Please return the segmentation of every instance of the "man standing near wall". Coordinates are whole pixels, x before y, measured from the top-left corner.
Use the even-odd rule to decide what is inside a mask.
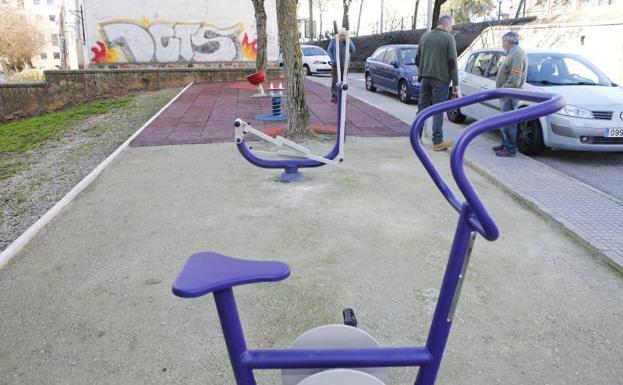
[[[506,52],[506,56],[499,69],[496,79],[496,88],[522,88],[526,80],[528,60],[526,53],[519,45],[519,36],[516,32],[510,31],[503,35],[502,40],[502,46]],[[516,156],[516,148],[517,124],[501,128],[502,144],[493,148],[497,156],[504,157],[512,157]],[[501,112],[511,111],[517,108],[519,101],[509,98],[500,99]]]
[[[451,33],[453,25],[453,16],[446,15],[439,18],[438,26],[433,30],[424,34],[421,38],[418,47],[418,51],[415,62],[418,68],[421,83],[418,113],[427,107],[447,100],[450,84],[452,82],[452,93],[457,94],[458,81],[457,54],[455,38]],[[433,117],[433,151],[444,151],[452,145],[452,140],[443,141],[443,114],[438,114]]]
[[[337,81],[337,64],[335,54],[336,47],[335,46],[335,37],[330,42],[327,51],[331,60],[332,73],[331,92],[332,96],[331,101],[333,102],[337,102],[337,94],[335,89]],[[346,38],[347,29],[342,28],[338,35],[339,44],[340,73],[343,78],[345,64]],[[351,55],[355,53],[356,49],[351,39],[350,43],[350,47],[349,47]]]

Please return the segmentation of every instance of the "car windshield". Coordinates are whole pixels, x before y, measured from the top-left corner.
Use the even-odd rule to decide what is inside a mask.
[[[415,65],[415,60],[417,52],[417,47],[412,47],[414,48],[406,48],[400,49],[400,53],[402,61],[405,65]]]
[[[314,56],[327,55],[326,51],[323,49],[319,47],[302,47],[302,52],[304,56]]]
[[[531,84],[540,86],[545,85],[557,86],[580,85],[603,86],[612,86],[612,84],[606,76],[596,67],[591,63],[578,55],[552,54],[530,54],[528,57],[528,63],[527,82]]]

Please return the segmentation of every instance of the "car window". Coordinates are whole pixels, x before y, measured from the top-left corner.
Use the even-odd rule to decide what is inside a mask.
[[[471,72],[471,70],[476,59],[478,55],[479,54],[472,54],[468,61],[466,66],[465,67],[465,71],[467,72]]]
[[[398,59],[396,49],[389,48],[386,53],[383,62],[384,60],[384,63],[388,64],[392,61],[397,61]]]
[[[599,79],[598,75],[594,72],[587,66],[574,58],[570,57],[565,57],[563,60],[566,68],[566,72],[571,79],[579,83],[597,84],[599,83]]]
[[[304,47],[300,48],[302,49],[303,56],[318,56],[327,55],[326,51],[323,49],[319,47]]]
[[[470,71],[473,74],[479,76],[485,76],[487,70],[492,58],[492,52],[482,52],[478,54],[474,63]]]
[[[387,48],[380,48],[372,55],[371,59],[377,61],[382,62],[386,49]]]
[[[493,57],[490,68],[488,73],[488,77],[491,78],[495,79],[503,62],[506,57],[505,53],[497,52]]]
[[[405,65],[414,65],[415,63],[415,58],[417,54],[417,48],[413,47],[415,48],[404,48],[400,49],[400,54],[402,61]]]

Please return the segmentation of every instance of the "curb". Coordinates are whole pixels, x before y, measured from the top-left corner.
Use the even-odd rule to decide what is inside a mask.
[[[477,162],[465,157],[465,164],[469,167],[492,182],[517,200],[522,204],[555,225],[576,240],[589,249],[593,255],[621,274],[623,274],[623,260],[615,255],[611,255],[607,252],[598,248],[587,239],[583,237],[573,224],[564,221],[557,218],[539,206],[538,202],[535,202],[521,195],[505,184],[483,166]],[[616,198],[607,195],[607,197],[619,202]],[[603,195],[603,192],[597,191]],[[540,163],[542,162],[534,161]]]
[[[141,127],[94,169],[77,184],[59,201],[43,215],[23,233],[0,253],[0,270],[18,253],[58,214],[93,182],[120,153],[128,147],[130,142],[138,135],[190,87],[193,83],[191,82],[164,106]]]

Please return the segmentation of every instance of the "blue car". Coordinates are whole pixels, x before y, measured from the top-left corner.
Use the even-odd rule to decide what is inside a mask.
[[[420,86],[418,79],[418,71],[415,62],[418,46],[409,44],[402,44],[398,45],[388,45],[379,47],[372,56],[366,59],[365,68],[365,73],[366,89],[374,93],[378,89],[383,89],[398,95],[401,102],[408,103],[419,98]]]

